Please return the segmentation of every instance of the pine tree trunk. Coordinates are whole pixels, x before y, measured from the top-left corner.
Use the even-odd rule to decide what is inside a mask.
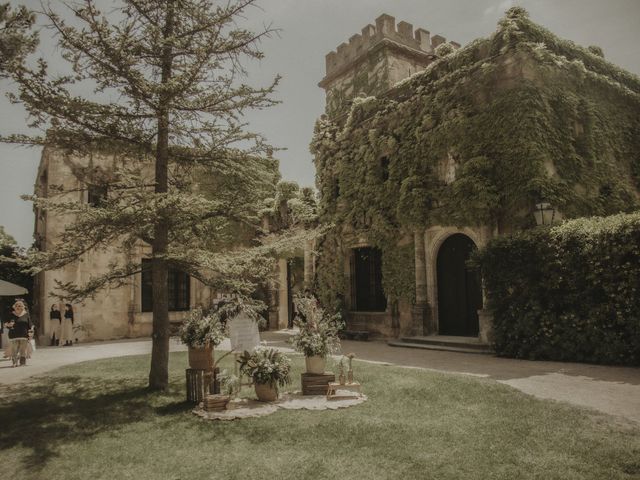
[[[149,388],[155,390],[166,390],[168,386],[168,374],[170,327],[168,312],[168,270],[166,261],[163,257],[168,251],[168,224],[163,215],[158,215],[154,228],[154,238],[152,246],[152,297],[153,327],[151,364],[149,376]],[[159,104],[158,115],[158,129],[155,171],[155,193],[159,195],[168,193],[169,127],[169,101],[166,94],[162,94]],[[170,44],[166,42],[163,53],[162,72],[162,83],[167,84],[171,78],[172,53]],[[174,8],[173,1],[169,0],[167,4],[167,12],[163,35],[166,40],[173,34]]]

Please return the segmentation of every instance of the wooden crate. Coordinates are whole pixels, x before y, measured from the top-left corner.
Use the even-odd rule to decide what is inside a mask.
[[[186,371],[186,378],[187,400],[188,401],[196,403],[201,402],[207,394],[213,393],[213,373],[210,371],[199,369],[194,369],[188,368]]]
[[[329,382],[335,382],[335,376],[333,372],[326,372],[322,374],[301,373],[301,380],[303,395],[326,395]]]
[[[203,408],[207,411],[218,411],[225,410],[230,399],[230,395],[224,395],[217,394],[213,395],[205,395],[203,402]]]

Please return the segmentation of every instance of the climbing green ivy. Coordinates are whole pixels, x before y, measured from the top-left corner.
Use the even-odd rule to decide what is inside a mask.
[[[347,115],[320,118],[310,147],[316,163],[320,221],[336,225],[328,245],[340,246],[346,232],[362,237],[383,251],[383,264],[387,264],[400,239],[409,237],[415,229],[436,225],[476,226],[493,225],[503,232],[529,228],[535,223],[531,212],[535,203],[545,198],[567,218],[631,211],[639,207],[640,165],[640,79],[608,63],[595,49],[583,48],[561,39],[530,20],[522,8],[509,9],[495,33],[434,61],[427,69],[403,81],[382,96],[356,99]],[[412,295],[413,270],[390,279],[383,271],[383,282],[386,293],[402,291],[405,297]],[[321,288],[335,290],[333,296],[343,294],[344,271],[338,268],[325,270]],[[326,264],[337,261],[325,250],[321,250],[318,272],[322,272]],[[330,291],[319,295],[330,298]]]

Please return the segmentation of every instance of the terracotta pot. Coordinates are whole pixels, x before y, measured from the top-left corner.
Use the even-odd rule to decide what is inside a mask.
[[[277,387],[273,386],[270,384],[255,384],[255,390],[257,397],[259,401],[267,402],[271,402],[277,400],[278,396],[278,392]]]
[[[306,372],[313,374],[323,374],[325,371],[326,361],[326,357],[316,356],[309,357],[305,357],[306,367]]]
[[[200,369],[209,371],[213,369],[213,347],[189,347],[188,352],[189,366],[193,369]]]

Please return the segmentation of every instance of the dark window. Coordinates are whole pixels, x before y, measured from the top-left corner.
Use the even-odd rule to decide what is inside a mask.
[[[600,196],[606,199],[610,197],[613,193],[613,189],[611,185],[607,184],[605,184],[600,187]]]
[[[107,199],[107,185],[88,185],[88,196],[87,203],[94,207],[101,207]]]
[[[383,312],[386,310],[386,298],[382,286],[382,260],[381,251],[376,248],[366,247],[354,249],[353,266],[352,274],[355,278],[353,284],[355,288],[353,299],[354,311]]]
[[[390,161],[388,157],[384,156],[380,158],[381,174],[382,181],[387,181],[389,178],[389,167]]]
[[[168,289],[169,311],[182,311],[189,310],[190,306],[190,278],[188,274],[175,269],[169,268],[168,275]],[[151,259],[142,259],[142,266],[141,297],[141,305],[143,313],[152,311],[152,284]]]

